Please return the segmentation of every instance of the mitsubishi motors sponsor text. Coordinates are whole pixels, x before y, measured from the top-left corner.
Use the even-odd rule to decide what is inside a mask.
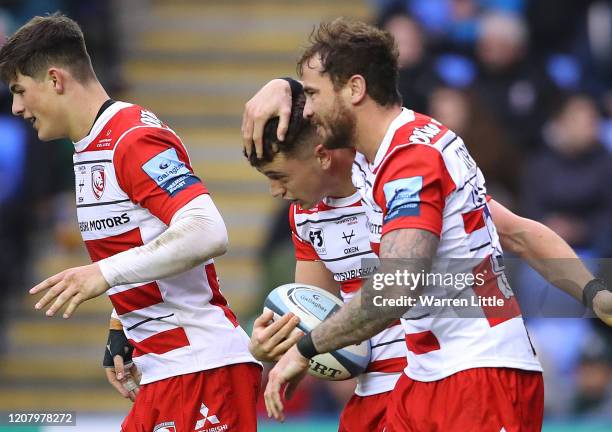
[[[99,231],[105,229],[113,228],[117,226],[125,224],[130,222],[130,219],[127,213],[124,213],[119,216],[109,217],[107,218],[88,221],[80,221],[79,224],[80,231],[83,232]]]

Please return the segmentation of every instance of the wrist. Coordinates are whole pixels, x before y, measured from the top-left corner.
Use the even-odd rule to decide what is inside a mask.
[[[105,280],[109,287],[115,286],[119,284],[117,280],[118,279],[118,275],[116,271],[114,271],[114,267],[110,261],[111,257],[98,261],[97,263],[99,270],[104,280]]]
[[[584,305],[591,310],[593,309],[593,303],[594,299],[598,292],[603,291],[612,291],[607,285],[603,279],[595,278],[587,283],[583,289],[582,297]]]
[[[310,359],[315,356],[319,354],[314,344],[312,337],[312,332],[309,332],[300,339],[296,345],[298,351],[304,358]]]
[[[295,99],[298,95],[302,93],[303,89],[303,88],[302,84],[298,81],[290,77],[283,77],[279,79],[281,79],[285,81],[289,84],[291,92],[292,98],[293,99]]]
[[[123,330],[123,327],[120,320],[116,318],[111,317],[109,324],[109,329],[112,330]]]

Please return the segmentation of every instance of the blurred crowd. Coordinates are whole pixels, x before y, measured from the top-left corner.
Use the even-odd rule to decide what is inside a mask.
[[[598,272],[610,267],[610,263],[599,259],[612,257],[612,5],[608,1],[588,0],[379,0],[374,2],[378,12],[376,23],[395,37],[399,49],[400,85],[404,106],[431,115],[461,135],[485,175],[489,194],[519,214],[543,222],[566,240]],[[546,284],[530,269],[518,268],[514,288],[524,308],[534,312],[526,317],[527,325],[545,370],[547,416],[554,417],[612,418],[612,331],[597,321],[560,317],[579,316],[583,310],[569,296]],[[280,212],[263,254],[269,268],[286,254],[288,226],[284,209]],[[291,280],[291,272],[284,273],[285,281],[275,272],[268,272],[267,287]],[[532,306],[534,300],[544,299],[550,313],[543,319]],[[312,392],[326,394],[321,383],[311,380]],[[328,397],[316,396],[311,401],[325,401],[322,406],[329,408]],[[342,390],[331,384],[336,397],[346,397]]]

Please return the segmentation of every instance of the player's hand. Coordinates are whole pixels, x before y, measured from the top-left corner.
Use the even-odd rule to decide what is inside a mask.
[[[106,377],[109,382],[124,398],[129,398],[133,403],[139,393],[141,374],[134,363],[125,366],[120,356],[115,356],[115,367],[111,368],[105,368]]]
[[[605,323],[609,326],[612,326],[612,292],[608,291],[598,291],[593,300],[593,310],[598,317]]]
[[[296,328],[300,321],[298,317],[291,313],[286,314],[276,321],[272,323],[273,313],[271,310],[266,310],[255,320],[252,334],[249,345],[249,349],[252,354],[257,360],[267,362],[278,361],[284,353],[300,339],[304,335],[303,332]]]
[[[262,138],[265,124],[270,119],[279,116],[279,123],[277,131],[277,136],[280,141],[284,140],[288,127],[291,114],[292,96],[290,85],[286,80],[280,79],[274,79],[261,88],[245,105],[241,128],[243,140],[243,147],[248,157],[252,154],[254,145],[257,157],[261,158],[263,154],[263,142]]]
[[[40,292],[46,291],[45,295],[36,303],[35,307],[38,311],[54,301],[48,309],[46,313],[47,316],[52,316],[63,306],[67,304],[63,317],[68,319],[80,303],[100,295],[109,289],[109,285],[104,278],[99,268],[98,264],[94,264],[68,269],[45,280],[31,289],[29,294],[36,294]]]
[[[301,380],[307,372],[309,365],[309,360],[301,355],[294,344],[284,355],[270,372],[268,378],[268,382],[264,393],[264,397],[268,416],[274,418],[279,421],[284,421],[284,416],[283,412],[284,408],[281,393],[284,388],[284,398],[290,399]]]
[[[108,382],[124,397],[134,401],[139,389],[138,384],[140,380],[140,373],[132,361],[133,347],[129,342],[118,320],[112,318],[107,342],[103,358],[103,364]]]

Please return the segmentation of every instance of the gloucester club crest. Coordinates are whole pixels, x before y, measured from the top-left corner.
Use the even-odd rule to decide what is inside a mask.
[[[96,199],[100,200],[104,192],[105,186],[105,173],[103,165],[96,165],[91,168],[92,187],[93,193]]]

